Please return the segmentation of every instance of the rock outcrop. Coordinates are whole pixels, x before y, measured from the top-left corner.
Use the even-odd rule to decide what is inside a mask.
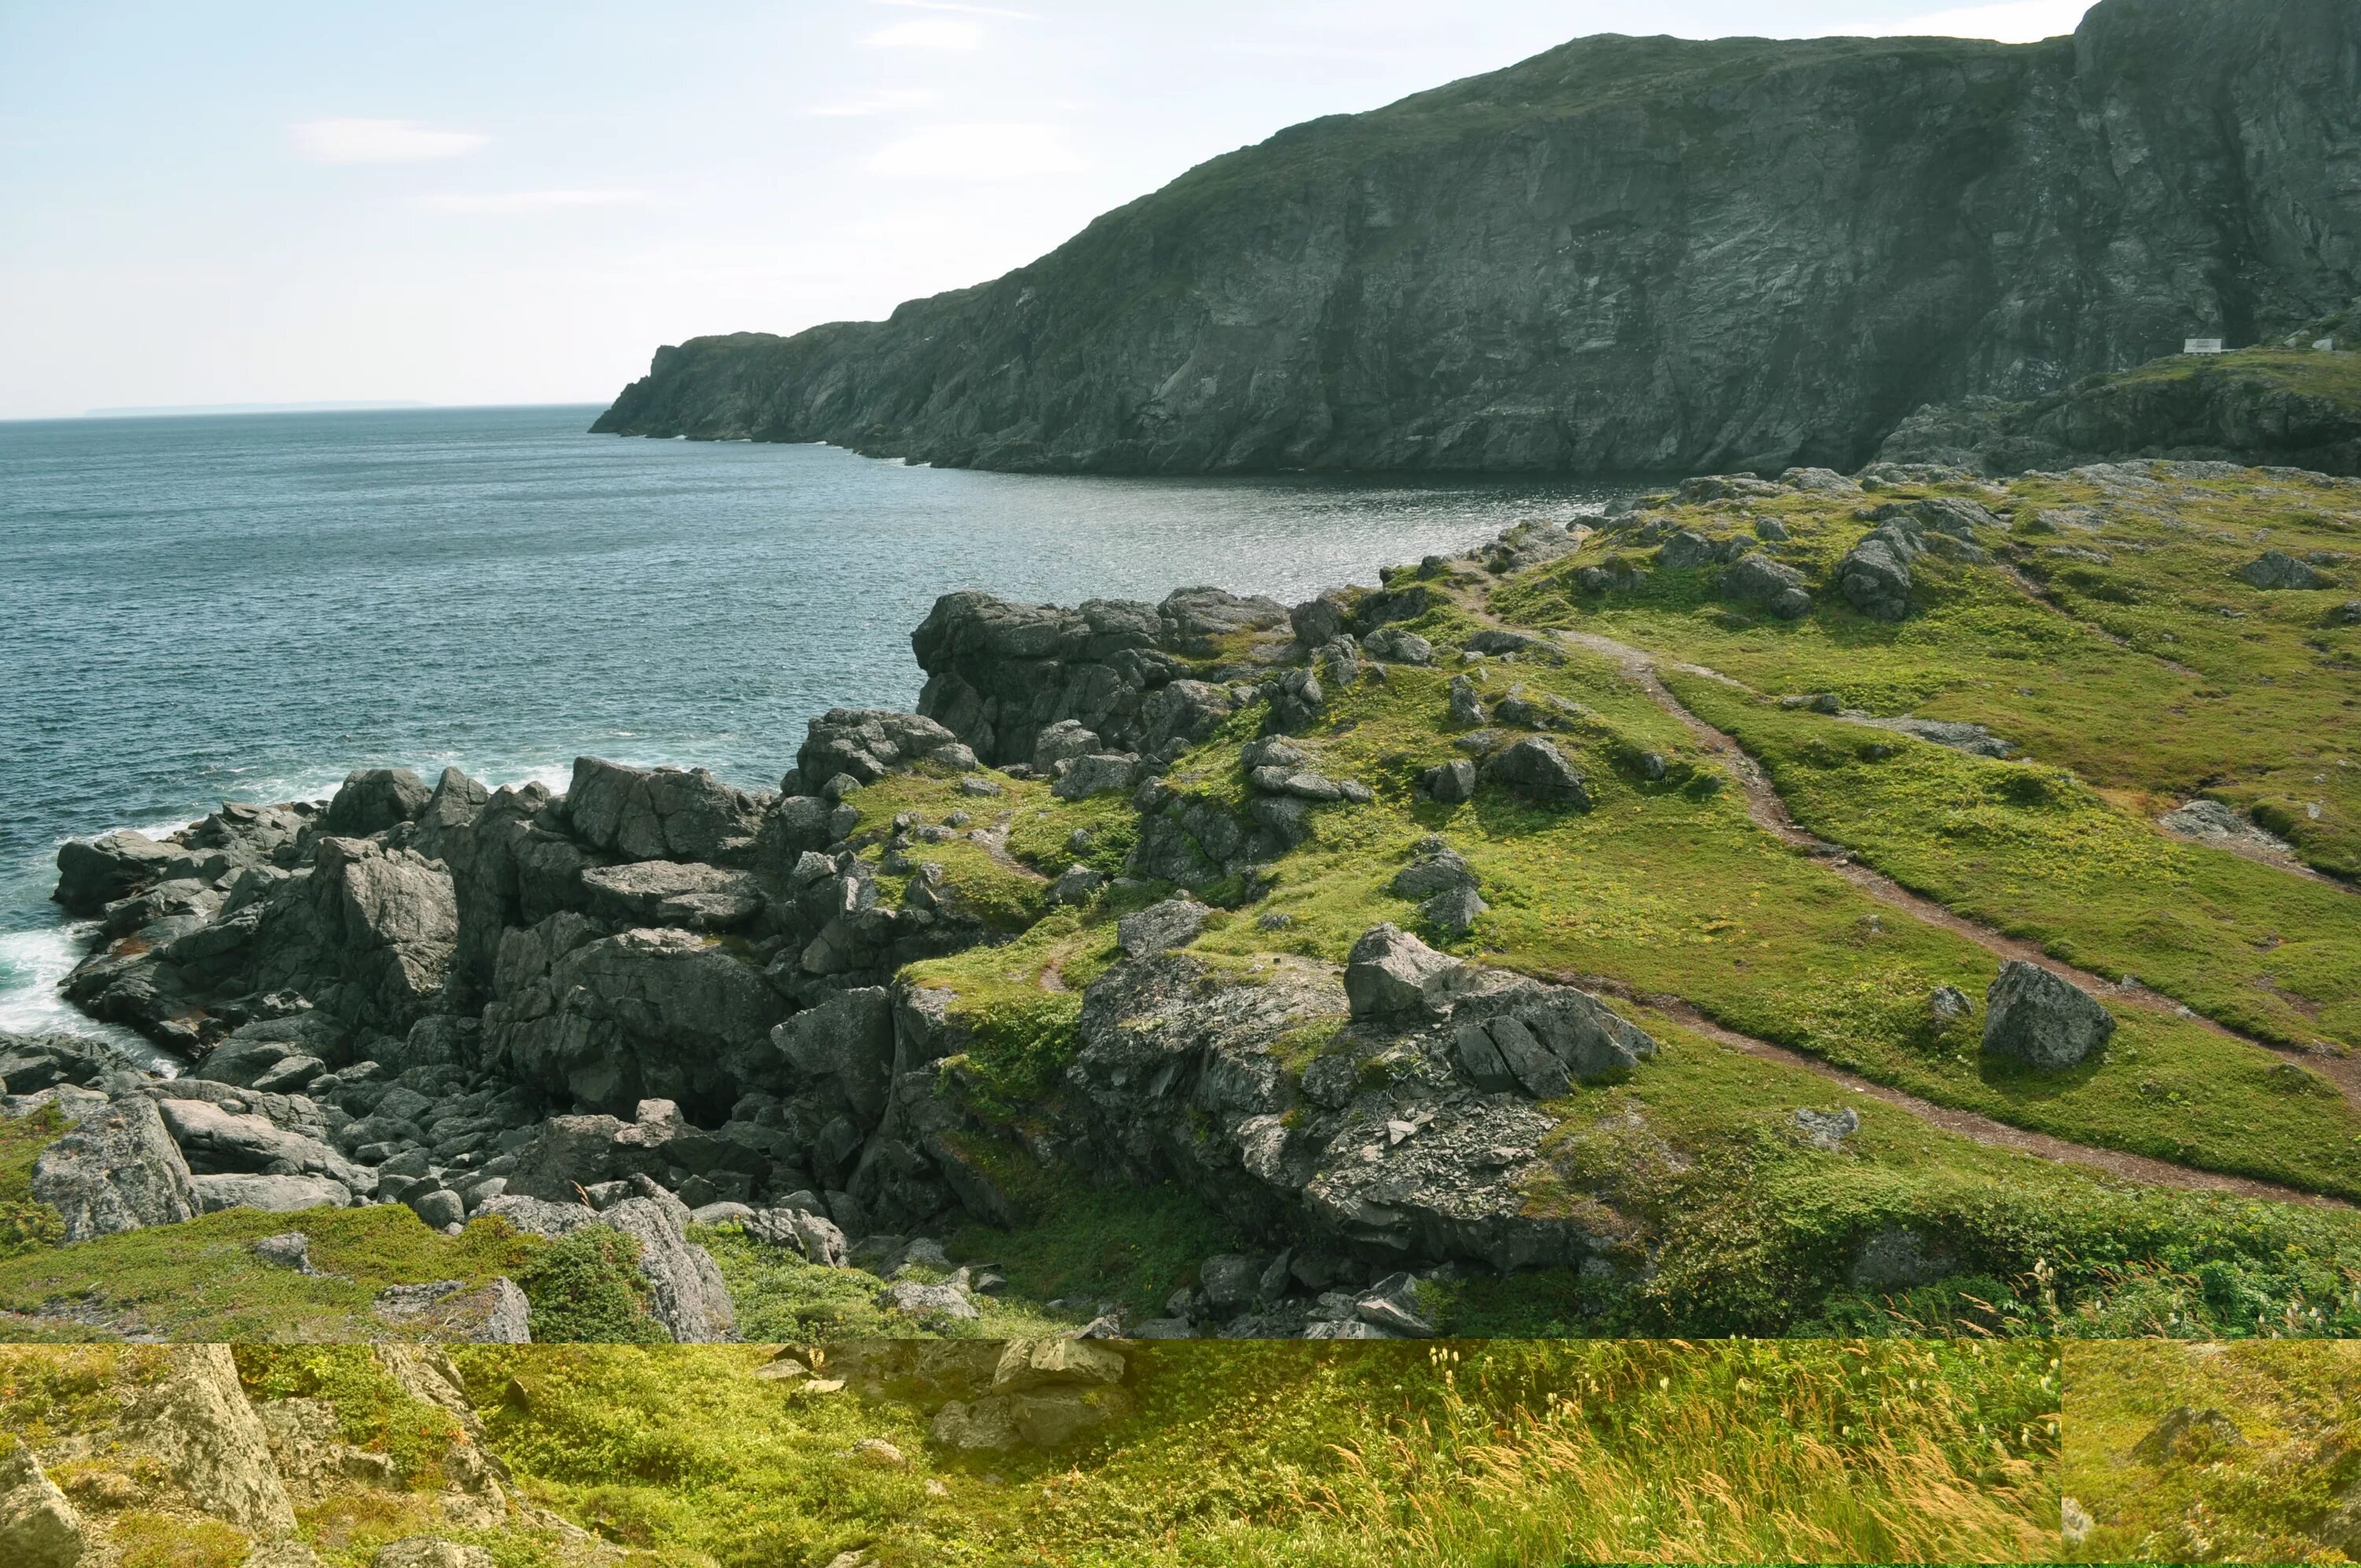
[[[2045,968],[2022,960],[2009,959],[1987,992],[1982,1047],[1986,1052],[2015,1059],[2039,1070],[2058,1070],[2077,1066],[2105,1044],[2117,1026],[2110,1012],[2084,991]]]
[[[939,465],[1048,471],[1211,472],[1294,467],[1698,472],[1863,461],[1912,410],[1978,394],[2020,400],[2169,351],[2191,333],[2252,343],[2308,323],[2361,293],[2361,223],[2337,172],[2361,144],[2356,17],[2348,5],[2105,0],[2068,38],[2016,46],[1953,39],[1587,38],[1367,114],[1317,119],[1201,166],[998,280],[904,304],[885,322],[829,323],[785,338],[749,332],[666,346],[592,427],[616,433],[832,442]]]

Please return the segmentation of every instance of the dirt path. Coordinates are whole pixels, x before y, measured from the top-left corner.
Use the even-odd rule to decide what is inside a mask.
[[[2361,1058],[2308,1051],[2254,1039],[2143,985],[2111,981],[2052,957],[2033,942],[2011,937],[1960,915],[1860,862],[1847,848],[1822,839],[1796,824],[1763,770],[1730,735],[1706,723],[1684,706],[1661,680],[1656,655],[1598,634],[1568,630],[1559,634],[1577,646],[1617,659],[1623,674],[1688,729],[1700,746],[1724,761],[1741,786],[1752,819],[1763,829],[1820,861],[1852,885],[1880,902],[1967,939],[1996,956],[2036,964],[2106,1000],[2184,1019],[2218,1035],[2301,1064],[2334,1083],[2350,1104],[2361,1110]],[[1729,678],[1703,666],[1675,663],[1673,668],[1725,682]]]
[[[1727,1047],[1759,1058],[1802,1069],[1849,1091],[1895,1107],[1940,1128],[1982,1145],[2052,1161],[2090,1168],[2129,1181],[2193,1190],[2217,1191],[2255,1199],[2349,1210],[2353,1203],[2276,1183],[2198,1169],[2147,1157],[2083,1145],[2016,1127],[1987,1116],[1940,1105],[1900,1090],[1871,1082],[1812,1057],[1726,1028],[1675,997],[1641,993],[1632,999]]]

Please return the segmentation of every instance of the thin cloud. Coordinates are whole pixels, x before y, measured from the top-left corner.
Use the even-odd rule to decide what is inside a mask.
[[[872,4],[906,8],[989,16],[997,18],[1027,21],[1039,19],[1038,13],[985,5],[953,3],[953,0],[871,0]]]
[[[866,160],[867,171],[884,178],[973,181],[1007,181],[1072,174],[1087,170],[1092,165],[1068,143],[1063,126],[1040,124],[982,123],[935,126],[912,133],[883,148]]]
[[[1991,39],[2004,42],[2030,42],[2074,32],[2091,0],[2002,0],[1994,4],[1950,8],[1897,19],[1882,19],[1829,29],[1830,33],[1880,37],[1952,37]]]
[[[490,138],[478,133],[435,128],[403,120],[335,117],[301,122],[289,126],[289,133],[299,155],[314,163],[337,164],[431,160],[464,155],[486,144]]]
[[[868,117],[908,111],[928,106],[938,101],[939,95],[932,92],[915,90],[881,90],[858,98],[808,107],[802,112],[807,115],[825,117]]]
[[[980,22],[954,17],[928,17],[897,23],[870,34],[862,40],[865,47],[875,49],[923,49],[970,52],[981,48],[985,38],[985,30]]]
[[[422,197],[422,204],[434,210],[460,214],[501,214],[631,204],[646,200],[645,193],[636,190],[588,188],[494,192],[450,192]]]

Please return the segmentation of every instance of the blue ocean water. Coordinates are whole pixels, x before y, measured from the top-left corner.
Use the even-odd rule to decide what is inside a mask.
[[[77,1026],[54,992],[78,948],[47,899],[59,842],[121,826],[169,828],[231,798],[266,802],[324,795],[355,765],[459,766],[489,782],[562,781],[576,755],[704,765],[741,785],[775,785],[813,716],[834,705],[909,707],[921,683],[907,638],[939,594],[969,586],[1035,601],[1141,597],[1199,582],[1292,600],[1431,552],[1461,548],[1526,517],[1572,518],[1614,490],[1564,482],[1358,481],[1324,477],[1180,480],[1023,477],[911,467],[818,446],[628,440],[584,433],[595,409],[556,407],[0,422],[0,1030]]]

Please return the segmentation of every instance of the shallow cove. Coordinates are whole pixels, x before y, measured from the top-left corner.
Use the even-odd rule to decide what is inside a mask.
[[[907,638],[939,593],[972,587],[1027,600],[1151,598],[1199,582],[1293,600],[1432,552],[1456,551],[1529,516],[1567,520],[1626,488],[1592,483],[1312,477],[1171,480],[1037,477],[916,468],[818,446],[630,440],[583,433],[593,408],[558,407],[0,422],[0,1029],[94,1028],[65,1009],[53,988],[80,948],[47,901],[59,841],[118,827],[169,828],[233,798],[268,802],[324,794],[355,765],[457,766],[489,781],[562,780],[575,755],[703,765],[743,786],[774,785],[813,716],[833,706],[910,706],[920,684]]]

